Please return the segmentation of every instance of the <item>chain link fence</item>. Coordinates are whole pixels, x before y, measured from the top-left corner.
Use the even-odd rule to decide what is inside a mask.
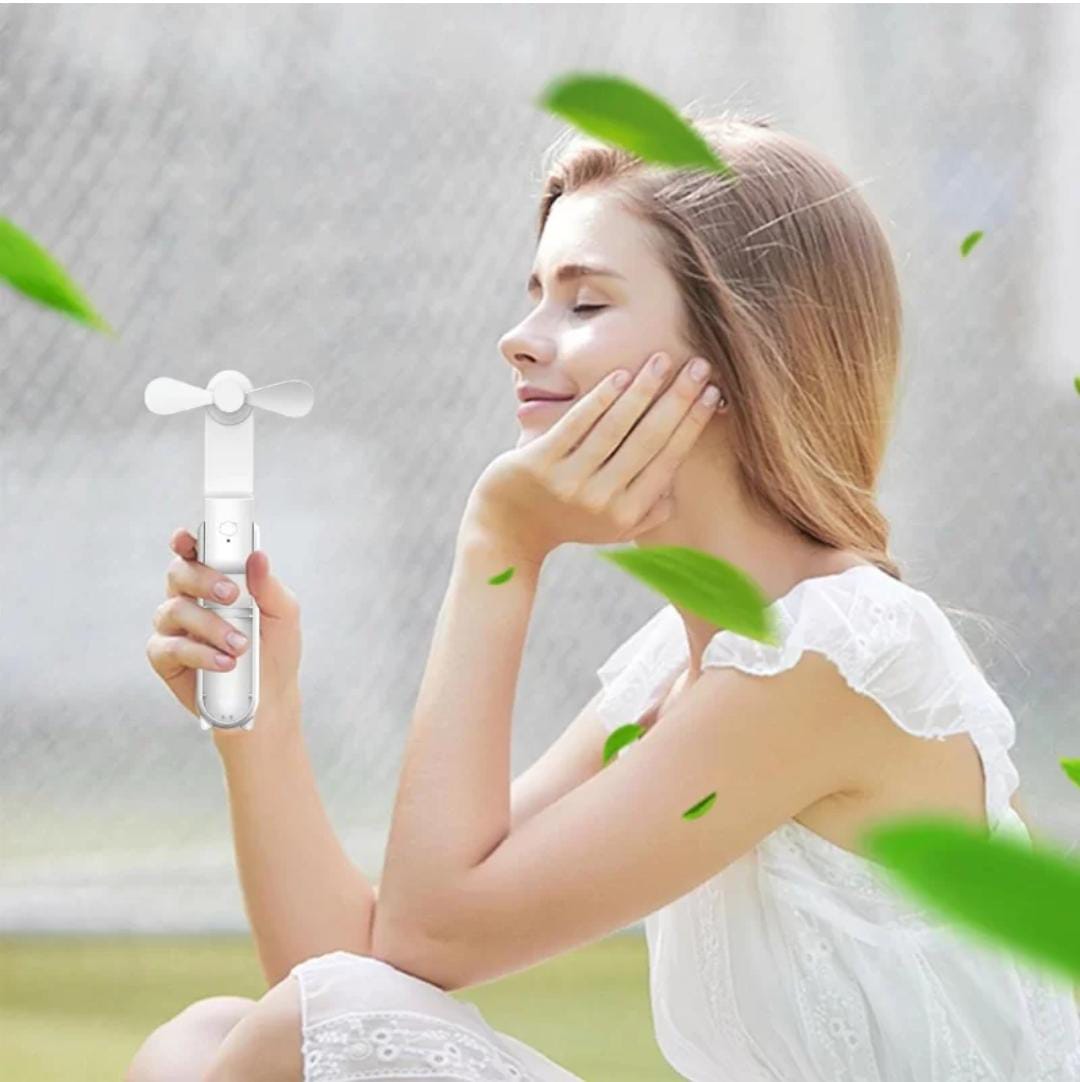
[[[328,810],[354,860],[377,879],[407,732],[468,491],[488,462],[518,439],[511,373],[496,340],[524,314],[542,155],[566,126],[532,104],[549,80],[576,69],[626,74],[679,106],[743,106],[818,144],[845,169],[887,225],[905,290],[905,348],[899,414],[880,494],[905,578],[945,606],[984,614],[987,624],[954,618],[1017,720],[1021,794],[1036,829],[1069,842],[1080,828],[1080,797],[1056,763],[1080,752],[1076,712],[1078,406],[1073,384],[1079,221],[1076,193],[1079,18],[1076,6],[521,5],[517,6],[11,6],[0,7],[0,210],[62,261],[120,337],[114,341],[0,290],[0,452],[2,457],[0,691],[0,923],[5,931],[233,931],[247,928],[233,858],[224,776],[209,736],[171,697],[144,656],[178,525],[196,531],[202,508],[202,413],[155,417],[142,404],[146,382],[164,374],[202,385],[220,368],[239,368],[257,385],[298,377],[314,385],[316,407],[302,420],[257,415],[256,516],[273,569],[302,600],[304,727]],[[545,567],[519,684],[511,758],[516,775],[542,752],[598,687],[595,668],[664,601],[583,546],[566,546]],[[959,240],[976,228],[987,234],[967,260],[958,256]]]

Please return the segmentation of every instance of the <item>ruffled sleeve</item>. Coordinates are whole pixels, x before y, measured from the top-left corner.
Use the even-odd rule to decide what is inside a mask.
[[[986,778],[986,812],[992,828],[1003,822],[1015,828],[1015,821],[1008,802],[1020,779],[1007,753],[1016,738],[1012,715],[969,655],[948,618],[929,595],[874,569],[873,577],[837,575],[805,580],[771,607],[777,630],[778,645],[763,644],[725,629],[713,637],[703,654],[702,667],[733,667],[753,675],[772,675],[792,668],[807,649],[827,655],[852,689],[873,699],[898,726],[917,737],[941,739],[968,730],[982,759]]]
[[[685,665],[688,654],[684,625],[673,605],[665,605],[622,643],[596,671],[604,691],[596,709],[609,732],[623,725],[636,721],[658,702],[667,682]]]

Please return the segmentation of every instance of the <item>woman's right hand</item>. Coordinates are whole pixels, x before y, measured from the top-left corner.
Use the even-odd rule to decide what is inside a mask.
[[[229,577],[198,561],[196,538],[185,529],[177,529],[170,539],[170,547],[177,555],[167,568],[166,599],[154,612],[153,623],[155,630],[147,642],[147,655],[154,670],[188,711],[198,716],[196,701],[196,669],[224,672],[235,668],[235,658],[251,647],[249,643],[234,647],[226,637],[236,629],[214,611],[197,603],[198,597],[220,605],[236,597],[236,589]],[[297,691],[301,646],[298,602],[294,594],[269,572],[269,559],[263,550],[256,550],[246,559],[246,585],[259,608],[260,644],[259,704],[255,718],[255,729],[272,704],[281,703]],[[212,592],[215,586],[224,581],[234,592],[222,600]],[[229,660],[219,665],[216,656],[225,654]]]

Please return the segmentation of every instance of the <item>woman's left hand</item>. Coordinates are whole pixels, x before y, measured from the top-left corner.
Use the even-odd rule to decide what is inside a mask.
[[[461,535],[494,538],[525,561],[539,567],[548,554],[565,542],[600,544],[630,540],[669,519],[675,505],[671,493],[673,476],[716,408],[702,403],[704,384],[691,379],[687,362],[664,393],[653,401],[667,374],[657,375],[646,362],[625,389],[615,388],[614,372],[598,383],[542,435],[495,458],[474,485],[463,517]]]

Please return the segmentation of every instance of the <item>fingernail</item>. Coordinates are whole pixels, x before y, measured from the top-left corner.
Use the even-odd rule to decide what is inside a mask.
[[[705,391],[702,396],[703,403],[707,406],[713,405],[717,400],[719,396],[719,390],[714,386],[710,385]]]
[[[692,363],[690,369],[690,374],[693,379],[697,381],[703,380],[708,371],[708,364],[703,358],[697,358]]]
[[[228,600],[234,596],[234,592],[236,588],[234,584],[230,582],[218,582],[214,587],[214,594],[219,598],[223,600]]]
[[[668,359],[665,354],[661,353],[654,356],[652,363],[652,370],[655,375],[664,375],[668,368]]]
[[[231,665],[236,660],[223,653],[215,653],[215,661],[220,668],[225,668]]]
[[[245,646],[247,639],[243,634],[236,632],[229,632],[226,636],[227,641],[234,649],[239,649]]]

